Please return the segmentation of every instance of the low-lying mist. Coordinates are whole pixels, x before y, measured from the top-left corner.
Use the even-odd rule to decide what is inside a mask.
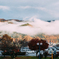
[[[18,32],[18,33],[27,34],[27,35],[36,35],[36,34],[41,34],[41,33],[47,34],[47,35],[56,35],[59,34],[59,20],[56,20],[51,22],[42,21],[43,20],[37,19],[37,18],[34,18],[34,21],[33,22],[32,21],[27,21],[27,22],[16,22],[16,21],[9,21],[9,22],[13,22],[13,24],[11,24],[7,22],[0,22],[0,31],[6,31],[12,33],[12,32]],[[25,26],[20,26],[28,23],[29,25],[27,25],[27,26],[25,25]],[[31,26],[30,26],[31,25]]]

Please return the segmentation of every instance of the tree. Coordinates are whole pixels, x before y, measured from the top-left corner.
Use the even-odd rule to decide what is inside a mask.
[[[21,47],[25,47],[29,44],[28,43],[25,39],[23,40],[19,40],[18,42],[20,46],[21,49]]]
[[[29,49],[34,50],[38,50],[39,48],[37,44],[39,41],[40,40],[36,38],[34,39],[33,39],[28,43]]]
[[[7,50],[12,46],[11,43],[13,40],[11,37],[6,34],[4,36],[3,34],[2,41],[2,50],[6,50],[5,49]]]
[[[39,46],[37,44],[38,42],[39,44],[40,45],[41,42],[43,44],[40,46],[40,50],[44,50],[47,49],[49,44],[45,41],[47,40],[44,40],[40,39],[40,40],[36,38],[34,39],[33,39],[28,43],[29,49],[34,50],[39,50]],[[37,55],[37,52],[36,53]]]
[[[22,42],[22,43],[21,47],[25,47],[29,44],[28,43],[25,38]]]

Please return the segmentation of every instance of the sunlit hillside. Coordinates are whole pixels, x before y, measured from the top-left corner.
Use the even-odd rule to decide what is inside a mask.
[[[0,22],[0,37],[1,37],[5,34],[7,34],[13,38],[17,38],[21,40],[25,39],[25,37],[27,41],[29,41],[33,38],[39,38],[40,39],[41,38],[48,41],[49,43],[50,41],[54,43],[58,43],[59,41],[59,20],[49,22],[43,21],[39,19],[36,19],[36,18],[32,21],[23,21],[21,22],[13,20],[9,20],[5,22]],[[20,37],[21,37],[21,38],[20,39]]]

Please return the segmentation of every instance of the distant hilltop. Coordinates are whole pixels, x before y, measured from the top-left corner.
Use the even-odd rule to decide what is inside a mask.
[[[3,19],[0,19],[0,22],[8,21],[7,20]]]
[[[56,20],[49,20],[46,22],[51,22]]]
[[[26,20],[24,21],[25,20],[13,19],[7,19],[9,20],[4,19],[0,19],[0,22],[5,22],[14,20],[15,21],[20,22],[24,22],[22,21],[26,22]],[[48,20],[45,22],[51,22],[56,20]]]
[[[22,22],[24,20],[12,19],[7,19],[9,20],[4,19],[0,19],[0,22],[4,22],[11,21],[13,20],[18,22]]]

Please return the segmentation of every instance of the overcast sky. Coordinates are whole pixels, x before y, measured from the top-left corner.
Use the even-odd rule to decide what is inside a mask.
[[[43,20],[59,20],[59,0],[0,0],[0,18],[9,19],[13,19],[26,20],[36,18]]]

